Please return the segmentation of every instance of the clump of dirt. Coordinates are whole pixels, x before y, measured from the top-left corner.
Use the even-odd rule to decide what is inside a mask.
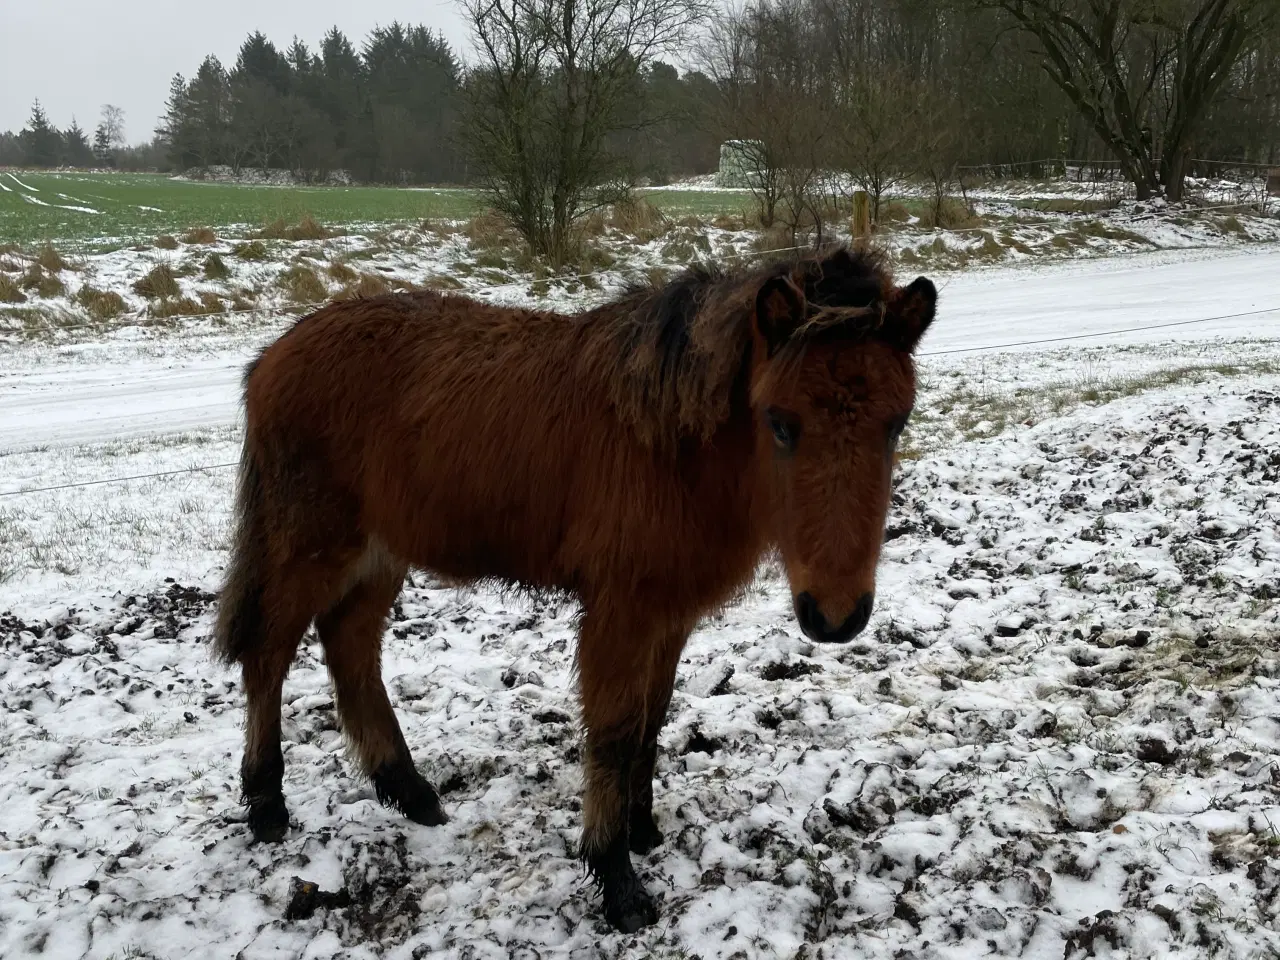
[[[760,672],[760,676],[767,681],[795,680],[808,675],[822,672],[823,668],[820,664],[798,660],[786,662],[772,662],[763,667]]]

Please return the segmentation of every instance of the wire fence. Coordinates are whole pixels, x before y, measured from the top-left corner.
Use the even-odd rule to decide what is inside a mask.
[[[1103,159],[1042,158],[1037,160],[992,162],[981,164],[956,166],[953,179],[963,192],[977,187],[985,181],[1004,181],[1031,178],[1042,180],[1064,180],[1074,185],[1073,194],[1084,198],[1116,202],[1135,197],[1135,187],[1127,178],[1119,161]],[[1269,175],[1280,169],[1280,165],[1192,158],[1185,163],[1184,199],[1205,203],[1220,202],[1228,199],[1238,206],[1256,206],[1264,212],[1279,201],[1269,191]]]
[[[319,308],[331,300],[239,308],[155,318],[142,315],[100,323],[55,324],[41,330],[51,332],[82,330],[102,332],[127,328],[168,328],[176,321],[218,321],[241,316],[292,316]],[[1116,161],[1072,161],[1061,158],[958,167],[958,175],[997,177],[1017,175],[1017,171],[1043,171],[1080,182],[1116,183]],[[922,358],[993,352],[1015,348],[1103,338],[1121,334],[1151,331],[1280,312],[1280,305],[1251,311],[1149,325],[1142,325],[1071,335],[923,352],[917,355]],[[456,292],[471,296],[482,296],[510,289],[579,282],[610,276],[621,278],[635,275],[643,268],[636,265],[577,273],[535,277],[463,288]],[[236,463],[217,463],[178,469],[12,490],[0,491],[2,498],[224,470],[235,467]],[[1197,206],[1191,209],[1155,210],[1126,217],[1107,217],[1109,223],[1134,223],[1148,220],[1183,217],[1191,213],[1237,210],[1257,204],[1253,193],[1246,200]],[[810,243],[733,253],[715,258],[721,260],[738,260],[765,257],[811,249]],[[1206,169],[1215,165],[1224,170],[1268,171],[1266,166],[1195,160]],[[959,234],[991,232],[993,225],[932,232]],[[1252,175],[1251,179],[1263,183],[1261,203],[1266,204],[1265,176]],[[0,332],[30,334],[29,330]]]
[[[916,357],[925,358],[975,353],[994,353],[1009,349],[1099,339],[1128,333],[1145,332],[1196,325],[1211,322],[1280,313],[1280,304],[1253,310],[1180,321],[1124,327],[1065,336],[1035,339],[921,352]],[[155,479],[230,469],[239,465],[235,462],[224,462],[185,468],[27,488],[0,492],[0,499],[79,488]]]

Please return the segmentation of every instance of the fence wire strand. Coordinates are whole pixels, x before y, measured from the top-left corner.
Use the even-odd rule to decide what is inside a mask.
[[[918,353],[919,359],[968,353],[995,352],[1016,347],[1031,346],[1101,338],[1125,333],[1150,331],[1280,312],[1280,304],[1272,307],[1195,319],[1129,327],[1065,336]],[[237,466],[236,461],[166,471],[68,483],[0,492],[0,498],[12,497],[86,487],[160,478],[233,468]]]

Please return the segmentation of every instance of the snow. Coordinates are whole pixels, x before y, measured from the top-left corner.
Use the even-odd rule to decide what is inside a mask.
[[[6,174],[6,175],[23,189],[33,192],[40,192],[38,188],[35,188],[25,183],[14,174],[10,172]]]
[[[580,780],[572,663],[574,610],[413,578],[385,635],[384,674],[419,767],[445,790],[448,826],[422,829],[380,807],[345,755],[318,646],[305,643],[285,686],[286,792],[296,826],[279,847],[250,846],[236,787],[243,704],[237,675],[209,663],[207,640],[225,549],[233,469],[11,496],[15,489],[234,462],[238,448],[235,383],[244,360],[285,321],[9,345],[0,361],[0,940],[0,956],[271,957],[849,957],[957,960],[981,957],[1262,957],[1280,950],[1280,799],[1275,771],[1280,711],[1280,315],[1153,330],[1154,324],[1278,306],[1274,249],[1236,249],[970,271],[943,279],[939,323],[926,342],[912,443],[925,453],[900,465],[871,626],[848,647],[816,647],[801,638],[781,572],[767,563],[741,602],[703,624],[688,645],[662,746],[655,813],[667,841],[636,865],[661,902],[660,924],[632,937],[609,932],[576,858]],[[295,877],[352,901],[286,920]],[[990,345],[1123,328],[1142,328],[1099,340],[992,351]],[[1199,371],[1150,389],[1136,384],[1174,367]],[[1119,384],[1119,399],[1101,405],[1079,399]],[[1061,410],[1044,399],[1058,390],[1075,398]]]
[[[1265,247],[1200,252],[1196,258],[1164,252],[1122,259],[971,271],[944,276],[939,283],[943,317],[920,352],[925,358],[957,351],[988,350],[1016,342],[1151,326],[1152,331],[1132,330],[1119,339],[1129,343],[1249,336],[1271,328],[1280,337],[1280,249]],[[52,348],[43,344],[17,344],[0,361],[0,450],[29,445],[82,442],[150,433],[234,425],[238,415],[239,383],[245,361],[291,322],[281,317],[260,328],[186,339],[100,340],[73,348]],[[1159,325],[1272,308],[1278,311],[1171,329]],[[533,303],[515,283],[498,290],[506,301]]]

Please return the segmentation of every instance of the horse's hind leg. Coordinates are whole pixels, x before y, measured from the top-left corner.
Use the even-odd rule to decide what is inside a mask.
[[[342,727],[365,773],[371,777],[379,800],[416,822],[427,825],[440,825],[447,820],[434,787],[417,772],[381,679],[380,651],[387,615],[401,587],[406,569],[389,558],[367,552],[355,575],[357,579],[334,607],[317,619],[316,624],[334,686],[336,702]]]
[[[262,842],[278,842],[288,830],[288,812],[282,790],[284,763],[281,747],[281,702],[282,686],[300,641],[311,619],[311,613],[296,606],[297,597],[287,598],[279,591],[266,590],[264,596],[261,641],[244,650],[240,659],[246,699],[246,722],[245,751],[241,767],[243,798],[247,808],[249,826],[255,839]]]
[[[645,645],[645,635],[634,636],[634,616],[604,617],[588,608],[581,625],[578,659],[584,722],[586,728],[584,822],[581,855],[601,889],[605,918],[615,927],[629,933],[656,922],[657,910],[653,900],[641,883],[630,860],[629,835],[632,784],[635,769],[641,760],[646,726],[647,670],[650,652]]]

